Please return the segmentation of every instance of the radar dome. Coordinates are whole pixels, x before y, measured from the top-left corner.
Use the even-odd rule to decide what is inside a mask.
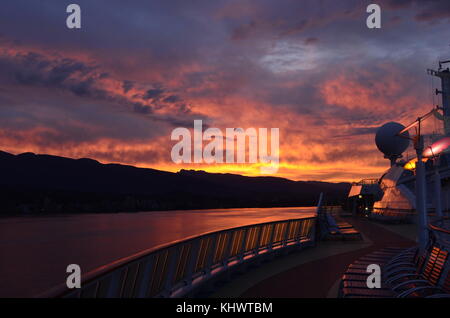
[[[401,137],[397,135],[401,130],[405,128],[402,124],[394,122],[390,122],[385,124],[378,129],[376,133],[375,141],[378,148],[388,158],[394,157],[398,157],[408,148],[410,140],[403,137],[409,137],[408,131],[404,132]]]

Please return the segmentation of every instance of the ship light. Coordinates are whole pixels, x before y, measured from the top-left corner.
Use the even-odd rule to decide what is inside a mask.
[[[442,153],[447,151],[450,146],[450,137],[445,137],[437,141],[430,146],[425,149],[423,153],[423,157],[430,158],[437,156]]]
[[[409,170],[412,171],[416,169],[417,158],[415,158],[406,163],[403,167],[405,170]],[[422,158],[422,162],[426,162],[428,160],[424,158],[423,160]]]

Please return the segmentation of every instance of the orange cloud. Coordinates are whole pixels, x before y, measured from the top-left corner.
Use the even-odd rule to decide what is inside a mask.
[[[285,102],[277,103],[276,97],[269,101],[265,88],[253,87],[252,78],[239,74],[229,76],[224,71],[215,73],[213,68],[196,63],[187,63],[172,77],[164,81],[165,88],[158,92],[158,87],[136,79],[163,79],[157,71],[145,69],[135,78],[133,72],[127,74],[133,78],[128,88],[124,88],[125,78],[104,66],[94,62],[89,53],[70,53],[73,61],[92,66],[91,72],[71,72],[66,79],[77,83],[93,79],[92,90],[101,91],[100,98],[93,98],[95,104],[139,105],[142,113],[147,116],[145,107],[149,107],[148,113],[163,121],[174,115],[174,122],[180,121],[192,128],[194,118],[204,118],[207,126],[221,128],[280,128],[280,167],[277,176],[299,180],[354,181],[369,177],[377,177],[388,167],[388,163],[376,149],[373,139],[376,126],[387,120],[412,121],[417,115],[415,110],[428,108],[425,100],[409,89],[414,83],[391,65],[381,65],[382,76],[378,77],[367,71],[342,71],[318,81],[317,98],[304,105],[301,99],[296,106]],[[219,165],[193,164],[177,165],[171,162],[170,155],[171,148],[175,142],[170,141],[170,127],[151,137],[128,137],[125,130],[123,137],[100,135],[102,126],[84,122],[80,119],[66,118],[66,126],[75,127],[93,136],[87,140],[74,140],[61,138],[66,132],[62,124],[56,127],[37,122],[31,127],[17,128],[4,128],[0,130],[1,149],[15,153],[30,151],[77,158],[88,157],[104,162],[114,162],[171,171],[183,169],[200,169],[211,172],[236,173],[253,176],[260,175],[260,164],[223,164]],[[58,66],[65,52],[51,53],[43,49],[23,46],[19,47],[2,45],[0,49],[0,57],[13,60],[25,56],[30,52],[42,55],[42,59],[50,65]],[[295,79],[278,75],[268,87],[282,91],[294,91],[308,84],[305,78]],[[196,86],[189,82],[188,76],[200,73],[203,79]],[[349,120],[348,116],[357,113],[368,118],[360,121]],[[152,123],[144,116],[138,121],[152,130]],[[43,70],[45,77],[50,70],[50,66]],[[82,104],[84,96],[75,101]],[[135,63],[125,59],[120,63]],[[110,76],[102,76],[105,72]]]

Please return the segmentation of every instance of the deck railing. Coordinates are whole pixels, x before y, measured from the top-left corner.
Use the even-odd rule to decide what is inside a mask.
[[[378,219],[386,221],[410,222],[414,221],[415,216],[416,218],[417,213],[415,209],[407,209],[391,208],[387,207],[383,208],[373,207],[370,216],[374,219]],[[428,219],[435,219],[436,217],[435,208],[427,208]],[[445,210],[441,213],[446,217],[450,217],[450,210]]]
[[[207,233],[180,241],[150,249],[99,268],[83,276],[81,288],[69,290],[65,285],[56,288],[43,296],[48,297],[105,298],[110,297],[118,298],[173,297],[181,297],[187,295],[203,284],[219,274],[237,267],[238,265],[289,247],[301,247],[315,244],[315,216],[306,218],[285,220],[251,225]]]
[[[377,184],[379,183],[379,179],[375,179],[371,178],[373,179],[363,179],[357,182],[352,182],[352,185],[372,185]]]
[[[443,247],[446,247],[449,251],[450,249],[450,218],[446,217],[444,218],[438,219],[433,221],[429,223],[429,228],[432,233],[432,234],[436,241],[437,242]]]
[[[374,207],[371,212],[370,217],[373,219],[379,219],[387,221],[394,221],[403,222],[412,221],[413,218],[415,214],[415,210],[413,209],[404,209],[384,207],[385,208],[378,208]]]

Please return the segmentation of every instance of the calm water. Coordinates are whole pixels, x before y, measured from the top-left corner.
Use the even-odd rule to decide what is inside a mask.
[[[87,272],[118,259],[158,245],[211,231],[251,224],[293,218],[306,217],[315,215],[315,208],[270,208],[268,209],[234,209],[150,212],[135,213],[74,215],[64,216],[7,218],[0,219],[0,297],[25,297],[37,295],[66,280],[66,268],[68,264],[79,264],[83,272]]]

